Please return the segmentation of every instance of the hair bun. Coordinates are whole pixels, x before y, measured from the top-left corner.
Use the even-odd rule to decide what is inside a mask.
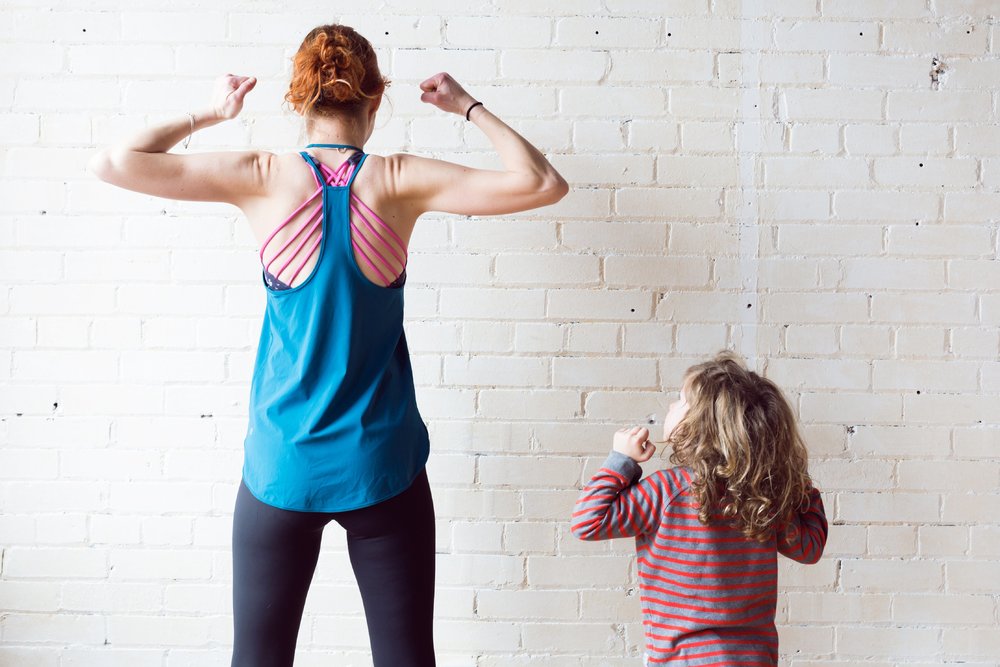
[[[303,115],[314,113],[327,115],[360,107],[364,102],[380,95],[388,83],[379,70],[375,53],[369,41],[350,27],[332,24],[315,28],[306,36],[294,58],[294,69],[286,99],[296,111]]]

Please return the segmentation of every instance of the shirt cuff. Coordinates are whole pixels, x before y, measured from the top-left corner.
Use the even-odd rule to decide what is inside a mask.
[[[634,484],[642,476],[642,469],[633,459],[619,452],[613,450],[604,462],[603,467],[616,472],[624,477],[630,484]]]

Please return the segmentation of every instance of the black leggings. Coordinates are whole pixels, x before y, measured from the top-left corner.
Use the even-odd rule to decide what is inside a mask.
[[[435,559],[435,528],[433,504],[425,471],[421,473],[405,492],[371,507],[337,513],[299,512],[279,509],[257,500],[241,482],[238,493],[233,524],[234,610],[235,634],[232,667],[292,667],[296,640],[308,589],[318,560],[324,525],[335,519],[347,532],[348,553],[362,596],[375,666],[431,667],[435,664],[432,629]]]

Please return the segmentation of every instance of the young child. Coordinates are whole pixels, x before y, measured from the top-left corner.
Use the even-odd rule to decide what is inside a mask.
[[[746,369],[736,354],[724,352],[687,370],[678,401],[671,405],[664,424],[664,443],[673,446],[670,461],[678,467],[657,471],[640,482],[640,463],[649,460],[656,450],[646,428],[621,429],[614,436],[612,453],[580,494],[573,515],[573,534],[586,541],[635,536],[646,641],[645,665],[698,666],[777,666],[778,644],[775,622],[777,587],[777,552],[807,565],[819,561],[827,538],[827,523],[820,495],[807,473],[807,453],[788,402],[774,383]]]

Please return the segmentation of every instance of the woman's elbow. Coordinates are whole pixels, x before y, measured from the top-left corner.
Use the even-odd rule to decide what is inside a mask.
[[[103,181],[107,181],[113,170],[113,163],[108,149],[103,149],[91,157],[87,165],[87,171]]]
[[[129,156],[128,151],[116,148],[105,148],[96,153],[89,161],[86,169],[100,180],[111,183],[116,183],[117,179],[116,177],[126,172],[126,162]]]
[[[543,199],[543,205],[551,205],[556,203],[562,199],[569,191],[569,186],[565,179],[557,172],[553,171],[544,178],[539,188],[539,193]]]

